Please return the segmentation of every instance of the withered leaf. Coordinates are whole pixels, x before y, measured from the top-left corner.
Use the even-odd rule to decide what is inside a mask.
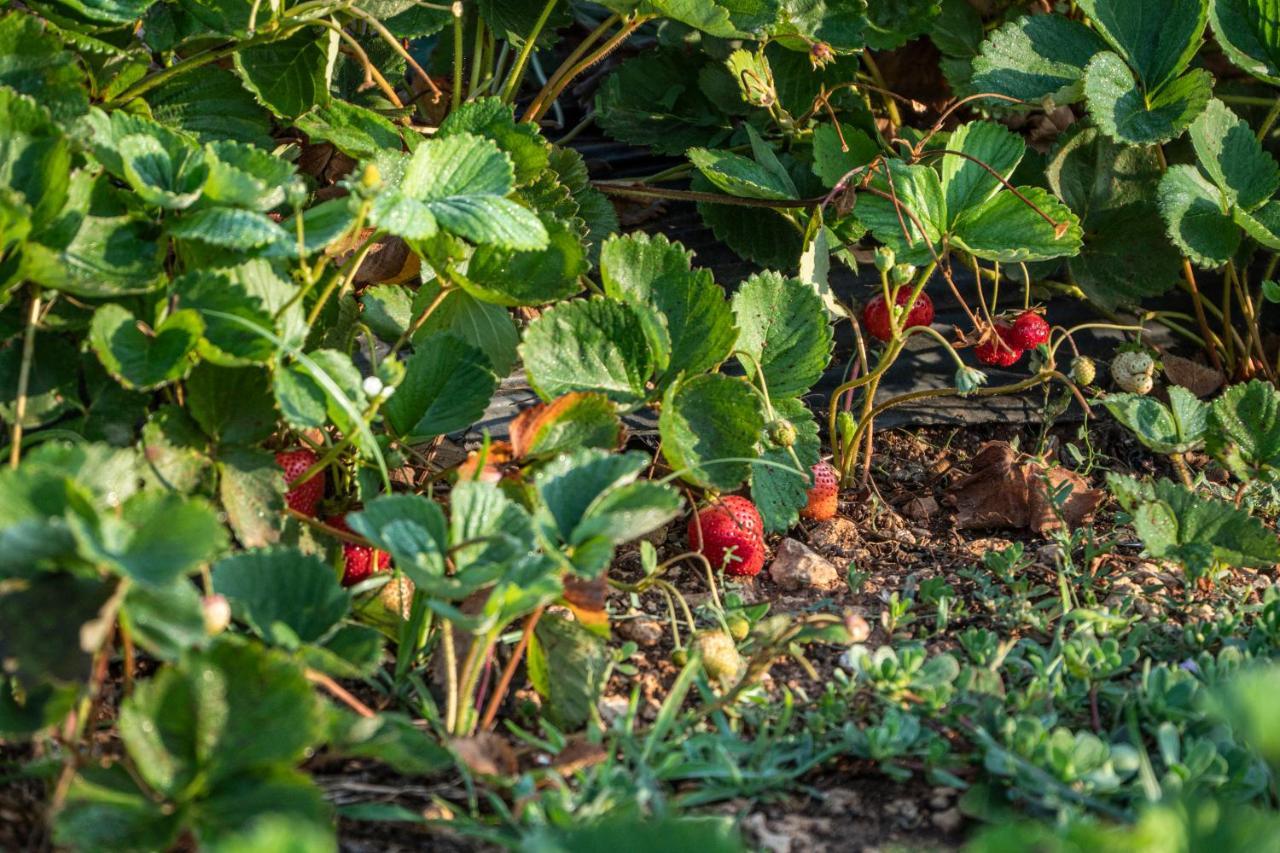
[[[972,461],[970,474],[957,482],[948,490],[947,501],[958,510],[956,525],[961,528],[1025,528],[1041,534],[1057,529],[1064,523],[1073,530],[1088,522],[1104,498],[1102,490],[1091,489],[1083,478],[1071,471],[1058,467],[1046,467],[1034,459],[1022,458],[1007,442],[990,442],[981,446]],[[1071,490],[1061,508],[1061,518],[1051,497],[1068,485]]]

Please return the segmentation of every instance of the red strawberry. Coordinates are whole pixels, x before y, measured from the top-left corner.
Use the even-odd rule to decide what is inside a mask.
[[[715,568],[722,568],[729,576],[752,577],[758,574],[763,566],[765,554],[762,520],[756,507],[750,500],[739,496],[725,496],[692,515],[686,535],[691,549],[702,553]]]
[[[1018,316],[1014,322],[1010,336],[1010,341],[1017,349],[1030,350],[1049,341],[1050,334],[1050,326],[1043,317],[1036,313],[1028,311]]]
[[[839,489],[838,474],[832,465],[825,461],[821,461],[812,467],[814,485],[807,490],[808,503],[800,512],[800,516],[818,521],[826,521],[835,516],[837,508],[837,498]]]
[[[1017,363],[1023,354],[1023,350],[1015,345],[1013,338],[1013,326],[998,320],[995,326],[995,334],[986,336],[982,342],[975,348],[975,353],[979,360],[985,364],[1002,367],[1009,367]]]
[[[287,507],[308,516],[314,516],[325,491],[325,475],[323,470],[306,481],[287,491],[285,498]],[[317,456],[310,450],[304,447],[276,453],[275,458],[283,470],[286,484],[290,484],[317,462]]]
[[[343,540],[344,569],[341,581],[343,586],[352,586],[370,577],[375,571],[380,572],[389,569],[391,559],[389,553]],[[326,519],[324,523],[349,533],[350,529],[343,516],[333,516]],[[377,564],[374,568],[374,556],[375,552],[377,556]]]
[[[862,318],[863,325],[872,336],[882,341],[888,341],[891,336],[891,320],[886,301],[882,295],[876,295],[864,307]],[[934,318],[934,308],[930,297],[922,292],[912,305],[905,322],[904,328],[930,325]],[[898,306],[906,305],[911,296],[912,288],[902,287],[894,298]]]

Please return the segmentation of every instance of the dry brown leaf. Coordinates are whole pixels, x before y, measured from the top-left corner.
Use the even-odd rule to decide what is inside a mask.
[[[1222,372],[1211,367],[1177,356],[1165,353],[1160,356],[1165,374],[1171,383],[1187,389],[1197,397],[1202,398],[1208,397],[1220,388],[1225,380]]]
[[[1085,480],[1073,472],[1062,468],[1047,468],[1034,459],[1023,460],[1007,442],[990,442],[980,447],[971,464],[971,473],[957,482],[948,490],[947,501],[958,510],[956,522],[959,528],[1025,528],[1042,534],[1058,528],[1064,521],[1071,530],[1089,521],[1103,499],[1103,492],[1090,488]],[[1049,490],[1060,489],[1065,482],[1071,485],[1071,492],[1062,509],[1062,518],[1054,511]]]

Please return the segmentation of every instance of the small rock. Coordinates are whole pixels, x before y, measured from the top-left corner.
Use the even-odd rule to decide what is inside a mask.
[[[629,701],[627,697],[619,695],[602,696],[598,704],[598,708],[602,720],[606,726],[612,726],[613,722],[623,718],[627,715],[629,707]]]
[[[764,814],[755,812],[745,818],[742,822],[742,826],[756,841],[762,849],[774,853],[791,853],[792,840],[787,834],[773,831],[768,825]]]
[[[930,806],[936,810],[944,810],[950,807],[951,802],[955,798],[957,791],[953,788],[944,786],[940,786],[933,789],[929,802]]]
[[[846,612],[844,619],[846,629],[850,636],[850,643],[859,644],[865,642],[868,638],[871,631],[871,627],[867,621],[862,615],[851,612]]]
[[[952,833],[957,831],[963,826],[964,820],[963,815],[958,808],[954,807],[936,813],[931,816],[931,821],[936,828],[945,833]]]
[[[1055,542],[1051,542],[1042,546],[1037,550],[1036,559],[1039,564],[1052,568],[1056,568],[1062,566],[1065,556],[1064,550],[1060,544]]]
[[[851,557],[862,540],[855,523],[845,517],[837,517],[817,525],[809,532],[809,542],[816,549],[827,555],[843,557]]]
[[[797,540],[786,538],[779,544],[777,551],[777,555],[770,568],[770,575],[775,583],[784,590],[791,591],[806,589],[829,591],[835,589],[839,585],[840,579],[837,570],[831,563]]]
[[[902,513],[909,518],[918,521],[925,521],[937,514],[939,510],[939,506],[936,500],[931,496],[927,495],[910,499],[902,508]]]
[[[630,640],[643,647],[652,647],[661,642],[664,633],[662,624],[654,619],[643,617],[621,621],[617,624],[618,633],[625,639]]]

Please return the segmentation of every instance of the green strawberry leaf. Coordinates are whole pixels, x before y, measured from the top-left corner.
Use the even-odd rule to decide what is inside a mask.
[[[538,306],[565,299],[581,291],[580,277],[588,271],[586,252],[577,234],[559,219],[548,218],[541,221],[548,236],[545,247],[532,251],[512,251],[488,245],[478,247],[469,262],[466,275],[457,278],[466,291],[478,300],[504,306]]]
[[[744,216],[742,206],[699,202],[696,206],[701,217],[717,238],[742,257],[766,267],[789,268],[795,266],[803,249],[802,236],[797,233],[789,219],[779,212],[768,209],[757,209]],[[699,173],[692,178],[691,189],[698,192],[713,192],[718,188]]]
[[[785,181],[771,168],[747,157],[724,150],[711,150],[703,148],[692,148],[687,153],[688,158],[711,183],[727,194],[738,197],[771,200],[784,200],[796,198],[796,190],[789,178]]]
[[[232,207],[210,207],[187,212],[181,216],[168,219],[165,224],[169,235],[180,240],[198,241],[216,247],[245,251],[267,247],[273,244],[287,245],[291,248],[296,246],[296,238],[271,219],[264,213]]]
[[[89,333],[90,342],[104,367],[126,387],[142,390],[150,390],[184,378],[193,366],[192,358],[204,331],[204,324],[197,312],[187,309],[173,312],[154,331],[142,329],[138,320],[121,306],[113,303],[101,306],[94,314]]]
[[[220,502],[227,515],[227,522],[240,544],[246,548],[263,548],[278,542],[285,523],[284,479],[272,453],[251,448],[227,447],[218,452],[217,465]]]
[[[830,359],[833,345],[833,333],[822,301],[813,288],[794,278],[785,278],[774,271],[754,275],[741,285],[732,302],[734,316],[740,332],[737,346],[739,359],[750,382],[760,383],[758,367],[770,397],[782,398],[798,396],[809,390],[821,377]]]
[[[389,552],[397,569],[403,571],[427,596],[442,593],[451,600],[465,597],[469,589],[456,596],[455,582],[446,576],[445,555],[449,547],[448,527],[443,511],[438,504],[420,495],[399,494],[379,497],[369,502],[358,512],[348,514],[346,519],[353,531],[365,537],[379,549]]]
[[[936,253],[941,255],[941,241],[946,231],[947,213],[945,197],[937,171],[926,165],[907,165],[897,160],[888,160],[887,164],[893,180],[893,194],[905,210],[900,214],[890,199],[868,194],[859,195],[857,216],[876,238],[894,250],[898,261],[904,263],[923,264],[932,261]],[[890,194],[888,183],[879,173],[870,185],[884,194]],[[931,243],[935,252],[930,252]]]
[[[680,156],[690,147],[710,146],[727,140],[731,133],[728,119],[716,109],[696,83],[704,59],[681,50],[670,49],[649,51],[625,61],[604,80],[595,98],[595,111],[600,128],[612,138],[635,145],[648,147],[661,154]]]
[[[1000,192],[980,207],[961,216],[955,224],[953,243],[980,258],[1007,263],[1047,260],[1079,254],[1082,243],[1083,234],[1078,217],[1049,192],[1038,187],[1023,187],[1018,189],[1023,199],[1009,191]],[[1035,209],[1028,205],[1027,200],[1035,205]]]
[[[1280,562],[1280,540],[1257,519],[1227,502],[1210,498],[1168,480],[1145,483],[1121,475],[1110,474],[1108,484],[1124,509],[1132,516],[1135,530],[1145,545],[1146,553],[1157,559],[1169,559],[1179,562],[1194,576],[1201,576],[1217,565],[1258,568]]]
[[[598,391],[626,407],[643,403],[648,397],[647,383],[654,373],[655,362],[641,313],[633,305],[605,298],[566,302],[552,307],[529,325],[520,350],[530,384],[542,399],[549,401],[563,394],[574,391]]]
[[[663,455],[672,469],[683,479],[699,486],[730,490],[741,484],[751,472],[749,460],[758,457],[758,441],[764,426],[763,407],[756,391],[746,381],[718,374],[703,374],[672,385],[664,397],[659,423]]]
[[[866,41],[868,47],[875,50],[893,50],[926,33],[941,12],[941,0],[878,0],[868,3]]]
[[[222,559],[212,568],[213,592],[226,596],[232,607],[233,616],[265,641],[288,648],[297,648],[299,643],[321,643],[336,630],[351,609],[351,596],[340,585],[334,568],[313,555],[305,555],[293,549],[278,548],[242,552]]]
[[[963,125],[951,134],[945,150],[966,156],[944,154],[941,159],[941,183],[945,198],[945,207],[949,227],[953,227],[958,219],[968,211],[978,208],[1002,189],[1003,185],[997,175],[1009,181],[1025,153],[1025,145],[1022,138],[1002,125],[984,121],[975,121]]]
[[[289,161],[256,147],[232,141],[219,141],[206,147],[209,175],[203,190],[205,198],[218,204],[267,212],[279,206],[285,201],[286,189],[295,178],[295,167]]]
[[[1210,407],[1196,398],[1192,393],[1178,386],[1169,386],[1170,402],[1168,406],[1153,397],[1133,394],[1110,394],[1101,401],[1117,420],[1133,432],[1142,443],[1155,452],[1163,454],[1183,453],[1199,448],[1204,441],[1209,424]]]
[[[205,363],[195,369],[185,384],[187,411],[208,437],[222,444],[253,444],[270,436],[275,430],[277,417],[268,375],[264,369],[255,367],[229,369]]]
[[[123,503],[122,513],[91,520],[76,517],[72,525],[84,557],[101,563],[138,583],[154,587],[165,587],[196,570],[200,565],[227,548],[227,536],[216,512],[202,499],[186,499],[175,493],[160,491],[138,492]]]
[[[29,242],[24,249],[29,265],[25,273],[32,280],[54,289],[79,296],[101,298],[148,292],[160,284],[167,247],[152,223],[130,216],[89,216],[82,218],[75,232],[66,243],[55,246]],[[42,235],[40,239],[48,239],[53,235]]]
[[[293,118],[306,112],[316,104],[329,101],[327,50],[317,37],[315,29],[303,28],[283,40],[244,47],[232,54],[235,68],[245,85],[265,107],[281,118]]]
[[[1145,91],[1155,92],[1183,72],[1200,46],[1208,18],[1208,3],[1204,0],[1079,0],[1079,5],[1097,27],[1100,34],[1129,66],[1136,71]]]
[[[881,153],[875,141],[863,131],[848,124],[842,123],[838,134],[834,124],[822,124],[815,129],[813,136],[813,173],[821,179],[826,187],[833,188],[849,173],[855,169],[869,164]]]
[[[1280,250],[1280,200],[1273,200],[1252,211],[1247,212],[1239,206],[1233,210],[1233,220],[1252,238],[1264,246],[1273,250]]]
[[[812,412],[799,399],[774,400],[775,415],[788,421],[796,428],[796,440],[791,449],[795,451],[795,459],[787,448],[773,444],[766,429],[761,438],[762,449],[760,459],[773,465],[752,464],[751,485],[751,497],[761,514],[766,531],[781,532],[790,529],[799,520],[799,512],[807,503],[807,491],[811,484],[809,471],[820,459],[821,449],[818,426]],[[787,471],[774,466],[781,465],[795,470],[798,457],[800,470]]]
[[[1197,154],[1199,164],[1223,193],[1228,203],[1250,211],[1263,204],[1272,197],[1280,186],[1280,166],[1263,148],[1251,127],[1237,116],[1220,100],[1212,99],[1190,127],[1189,135]]]
[[[58,38],[38,17],[25,11],[14,10],[0,19],[0,90],[6,87],[37,99],[58,121],[68,121],[85,113],[88,108],[88,97],[84,83],[84,74],[73,55],[63,50]]]
[[[1202,69],[1192,70],[1152,93],[1144,94],[1132,72],[1121,57],[1111,52],[1102,52],[1093,58],[1087,67],[1084,87],[1092,115],[1104,131],[1114,139],[1128,144],[1139,145],[1164,143],[1180,136],[1204,109],[1212,95],[1213,77]]]
[[[201,196],[205,181],[209,174],[209,166],[199,148],[174,134],[155,135],[147,134],[131,134],[116,141],[116,149],[121,159],[125,179],[143,201],[150,205],[171,210],[181,210],[191,206]]]
[[[275,354],[275,348],[270,339],[254,333],[243,325],[232,323],[216,315],[204,313],[206,309],[237,316],[267,331],[274,332],[274,318],[258,297],[249,293],[244,286],[223,273],[202,270],[188,273],[173,280],[173,287],[180,308],[193,310],[204,318],[203,336],[198,346],[201,358],[223,366],[237,366],[270,360]]]
[[[1234,64],[1260,80],[1280,86],[1280,29],[1275,26],[1280,17],[1280,4],[1273,0],[1210,0],[1209,14],[1215,36],[1219,45]]]
[[[1255,379],[1246,384],[1239,384],[1228,387],[1212,405],[1213,430],[1208,433],[1208,450],[1238,478],[1246,482],[1254,479],[1275,480],[1280,474],[1280,395],[1272,385]]]
[[[1170,168],[1159,184],[1159,204],[1170,239],[1193,261],[1204,268],[1216,268],[1225,264],[1235,253],[1241,242],[1240,229],[1229,214],[1224,212],[1226,206],[1220,190],[1202,176],[1194,166],[1176,165]]]
[[[136,643],[161,660],[171,661],[179,658],[185,650],[203,648],[209,641],[200,594],[196,586],[183,577],[167,587],[130,586],[121,609],[120,617]]]
[[[660,378],[659,385],[673,378],[676,372],[692,375],[713,369],[729,355],[737,336],[732,314],[721,290],[715,283],[709,270],[691,268],[692,254],[679,244],[669,242],[665,236],[636,233],[607,240],[601,249],[600,272],[605,292],[608,296],[654,309],[661,315],[669,335],[671,372]]]
[[[519,334],[508,312],[497,305],[477,300],[465,291],[456,290],[449,293],[413,336],[414,345],[437,333],[447,333],[481,350],[489,360],[495,374],[501,377],[507,376],[516,362]],[[394,340],[408,325],[408,318],[420,316],[436,297],[439,291],[437,282],[432,280],[421,284],[413,301],[411,311],[406,313],[404,324],[387,340]],[[370,303],[362,298],[365,302],[367,318]]]
[[[513,191],[515,178],[511,159],[491,141],[465,132],[450,137],[421,143],[407,161],[398,187],[385,188],[375,200],[370,212],[370,219],[376,227],[407,239],[420,240],[430,238],[440,229],[479,244],[489,243],[512,250],[538,250],[546,247],[548,239],[546,230],[535,214],[507,197]]]
[[[144,97],[155,120],[171,128],[190,133],[202,142],[213,143],[229,140],[258,146],[269,150],[274,143],[271,137],[271,115],[242,84],[233,71],[206,64],[198,74],[180,75],[148,92]]]
[[[298,666],[283,654],[240,640],[222,639],[205,650],[187,654],[176,666],[163,668],[155,677],[137,685],[120,710],[120,735],[142,778],[153,790],[172,797],[192,796],[185,790],[200,776],[203,782],[195,791],[215,789],[223,782],[244,785],[246,791],[253,790],[252,780],[243,778],[243,774],[290,766],[300,761],[319,734],[320,704]]]
[[[372,110],[334,98],[327,103],[318,105],[297,118],[294,123],[313,142],[328,142],[343,153],[357,160],[375,161],[393,152],[399,153],[404,145],[400,132],[392,122]]]
[[[1176,285],[1182,273],[1180,252],[1170,244],[1155,200],[1162,169],[1154,149],[1116,143],[1097,128],[1077,125],[1059,144],[1045,168],[1050,188],[1081,218],[1085,241],[1080,254],[1068,262],[1072,277],[1090,300],[1109,310],[1167,292]]]
[[[576,622],[559,616],[549,616],[539,620],[529,650],[531,680],[543,701],[543,707],[550,721],[564,730],[577,730],[587,723],[604,688],[611,661],[610,651],[604,639]]]
[[[512,160],[515,186],[526,186],[535,180],[549,165],[550,147],[533,123],[516,121],[513,107],[492,96],[469,101],[449,113],[437,131],[437,139],[463,133],[490,139]]]
[[[775,40],[792,50],[808,53],[813,42],[825,43],[838,53],[852,53],[863,49],[867,24],[866,0],[783,0],[777,21],[769,31]]]
[[[1106,49],[1106,44],[1092,29],[1064,15],[1029,15],[1005,24],[991,33],[983,43],[979,54],[973,61],[972,88],[978,92],[990,92],[1037,104],[1046,99],[1061,105],[1072,104],[1082,99],[1085,68],[1096,54]]]
[[[440,333],[420,341],[405,366],[405,377],[383,408],[387,421],[398,435],[410,441],[420,441],[467,427],[482,416],[497,386],[497,378],[482,351],[448,334]]]

